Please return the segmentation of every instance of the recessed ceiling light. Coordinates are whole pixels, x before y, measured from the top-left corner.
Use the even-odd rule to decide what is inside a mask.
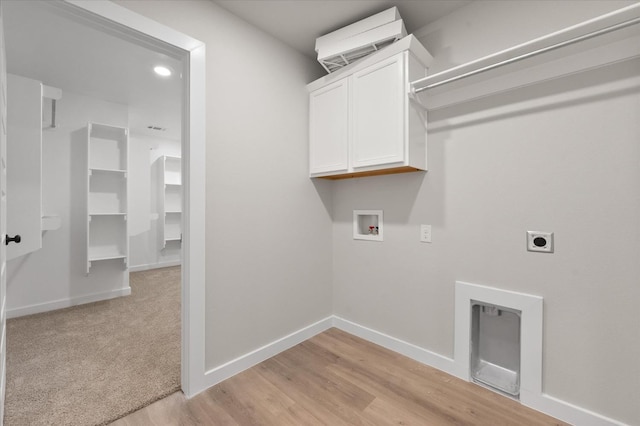
[[[170,69],[164,66],[158,66],[154,67],[154,72],[157,74],[161,76],[166,77],[170,76],[172,73]]]

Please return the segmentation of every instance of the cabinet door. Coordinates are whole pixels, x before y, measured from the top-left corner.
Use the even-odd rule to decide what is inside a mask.
[[[356,168],[391,164],[404,162],[405,158],[404,123],[404,99],[405,95],[404,76],[404,57],[402,53],[354,74],[352,81],[353,141],[352,156],[352,166]]]
[[[312,176],[344,171],[348,170],[348,141],[349,131],[348,124],[349,120],[348,115],[349,111],[348,104],[348,87],[347,78],[339,81],[315,91],[310,94],[310,175]]]

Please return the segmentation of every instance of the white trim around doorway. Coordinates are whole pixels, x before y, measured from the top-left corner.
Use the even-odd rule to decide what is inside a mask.
[[[60,5],[68,11],[81,14],[88,24],[99,26],[110,32],[116,32],[132,40],[166,52],[171,51],[183,61],[184,71],[182,148],[183,192],[183,256],[182,279],[182,347],[181,376],[182,390],[188,398],[205,389],[205,296],[205,212],[205,44],[199,41],[109,1],[103,0],[64,0]]]

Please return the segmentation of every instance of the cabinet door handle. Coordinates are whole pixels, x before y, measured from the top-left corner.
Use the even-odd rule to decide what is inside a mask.
[[[7,233],[5,241],[5,245],[7,245],[11,242],[20,243],[21,241],[21,236],[19,235],[14,236],[16,237],[10,237]]]

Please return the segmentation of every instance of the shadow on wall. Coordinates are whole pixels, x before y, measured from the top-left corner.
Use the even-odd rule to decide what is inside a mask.
[[[602,84],[629,79],[637,77],[640,66],[640,58],[590,70],[498,93],[429,112],[429,123],[433,123],[428,132],[433,133],[481,124],[497,120],[502,120],[549,110],[564,108],[597,101],[609,99],[622,95],[626,95],[640,91],[640,87],[624,88],[615,91],[595,92],[590,89]],[[518,103],[534,101],[547,97],[584,91],[585,96],[571,97],[563,101],[549,102],[539,105],[528,104],[520,108],[513,107]],[[486,112],[480,116],[473,117],[449,123],[443,121],[481,112]],[[511,107],[507,110],[496,111],[496,108]]]
[[[332,186],[333,182],[325,179],[313,178],[311,181],[315,188],[318,195],[324,206],[327,213],[332,221],[334,220],[333,207],[333,203]]]
[[[433,225],[442,219],[442,199],[437,196],[438,188],[442,187],[441,179],[443,175],[440,171],[434,173],[430,172],[415,172],[392,175],[374,176],[341,180],[334,182],[334,221],[350,223],[353,219],[353,210],[384,210],[384,224],[405,224],[411,221],[411,217],[428,217]],[[415,210],[417,205],[424,207],[424,203],[417,203],[420,194],[424,193],[423,186],[429,187],[428,191],[434,195],[433,203],[429,203],[425,210]],[[433,164],[442,164],[442,150],[435,147],[433,151]],[[429,151],[429,157],[432,156],[431,145]]]
[[[461,65],[461,63],[453,61],[453,49],[450,45],[445,47],[442,35],[443,31],[439,29],[428,33],[419,33],[417,37],[419,41],[420,41],[433,57],[437,59],[429,70],[428,74],[431,75]]]

